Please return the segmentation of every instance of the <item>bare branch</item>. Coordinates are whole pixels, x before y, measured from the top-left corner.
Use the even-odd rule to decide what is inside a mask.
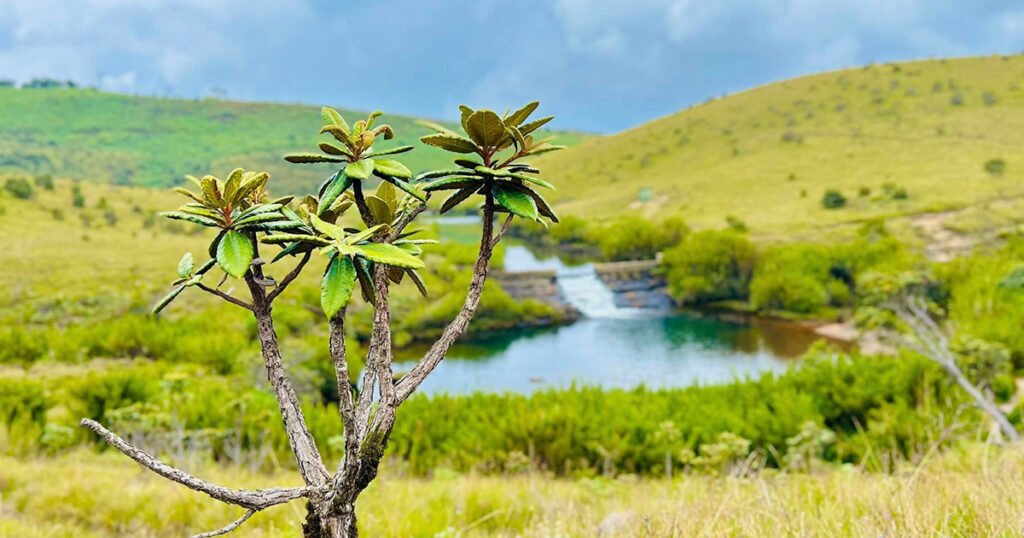
[[[211,288],[201,283],[196,284],[197,287],[226,301],[251,311],[255,308],[250,304],[245,302],[217,289]]]
[[[385,242],[391,243],[397,239],[408,225],[420,214],[426,209],[426,204],[420,203],[411,210],[404,213],[398,221],[391,228],[391,232],[385,237]]]
[[[266,297],[266,302],[271,303],[300,275],[304,267],[310,259],[312,251],[307,251],[298,263]]]
[[[249,509],[243,516],[226,526],[220,529],[196,535],[192,538],[211,538],[229,533],[236,529],[257,512],[253,509]]]
[[[144,451],[133,446],[97,422],[89,419],[82,419],[80,424],[95,432],[109,444],[133,460],[157,474],[222,502],[239,506],[255,511],[308,496],[311,490],[307,488],[277,488],[261,490],[237,490],[209,483],[160,461]]]
[[[501,240],[508,230],[513,219],[514,215],[510,213],[506,218],[497,234],[494,237],[491,243],[491,249],[495,248]]]
[[[347,462],[350,466],[357,458],[358,445],[355,404],[350,383],[350,376],[347,364],[344,322],[345,308],[329,320],[330,332],[330,350],[335,369],[339,402],[339,410],[344,428],[345,442],[345,457],[339,464],[339,468],[335,478],[336,481]]]
[[[473,317],[478,306],[487,277],[489,263],[495,243],[493,236],[493,202],[489,194],[484,204],[483,224],[480,247],[473,274],[463,306],[459,313],[449,324],[424,357],[396,385],[396,396],[399,403],[406,400],[444,358],[456,339],[464,333]]]

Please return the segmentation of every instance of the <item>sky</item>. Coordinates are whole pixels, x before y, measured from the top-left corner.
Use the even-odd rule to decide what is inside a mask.
[[[606,133],[619,131],[715,97],[785,78],[877,62],[942,57],[1024,52],[1024,2],[1008,0],[224,0],[0,0],[0,77],[22,81],[37,77],[68,79],[105,90],[144,95],[203,97],[324,104],[446,119],[456,118],[458,104],[502,110],[539,99],[543,112],[557,115],[554,127]]]

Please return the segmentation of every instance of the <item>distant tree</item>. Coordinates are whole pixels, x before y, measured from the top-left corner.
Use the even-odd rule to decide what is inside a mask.
[[[54,186],[53,177],[48,174],[41,175],[35,176],[34,181],[37,187],[50,191],[54,191]]]
[[[5,183],[4,187],[6,191],[16,198],[21,199],[30,199],[33,195],[33,190],[32,186],[27,179],[20,177],[15,178],[8,178]]]
[[[480,302],[492,254],[514,218],[558,220],[536,188],[551,186],[538,177],[540,170],[520,160],[559,148],[531,135],[553,118],[526,121],[539,105],[535,101],[510,114],[461,107],[464,135],[430,123],[438,132],[420,139],[426,144],[459,154],[452,169],[428,172],[413,180],[409,169],[391,156],[413,150],[412,146],[375,150],[374,141],[395,136],[390,125],[374,126],[378,111],[350,126],[336,110],[323,108],[324,132],[337,141],[319,143],[321,152],[286,156],[293,163],[334,163],[340,168],[314,193],[297,200],[297,211],[292,209],[292,196],[266,201],[267,173],[235,170],[223,181],[214,177],[189,178],[196,190],[177,188],[190,202],[163,216],[216,230],[207,261],[197,265],[190,252],[181,257],[172,291],[154,306],[159,313],[188,288],[199,289],[252,313],[265,367],[304,487],[240,491],[213,484],[156,460],[90,418],[81,422],[117,449],[155,473],[246,511],[237,521],[203,536],[221,535],[236,529],[257,511],[304,497],[307,509],[303,532],[306,538],[349,538],[357,535],[355,501],[375,477],[396,419],[396,412],[445,357],[452,344],[465,331]],[[462,307],[427,353],[400,379],[394,375],[391,327],[391,287],[408,278],[424,296],[427,292],[416,270],[424,268],[420,246],[431,241],[413,239],[407,228],[425,209],[428,196],[441,191],[453,191],[440,207],[443,213],[476,195],[482,198],[482,232],[471,281]],[[283,365],[272,314],[274,302],[306,268],[315,252],[326,257],[321,284],[321,306],[329,325],[328,349],[335,369],[344,442],[344,457],[335,473],[327,469],[304,417],[298,395]],[[373,306],[373,323],[359,391],[354,390],[355,372],[349,372],[345,333],[346,308],[357,285],[364,300]],[[248,297],[237,296],[202,281],[214,268],[244,282]],[[274,277],[276,262],[287,257],[299,258],[290,271]],[[353,206],[358,212],[361,226],[343,225],[339,219]],[[269,261],[260,255],[261,245],[277,245],[284,248]],[[375,177],[381,184],[372,195],[364,191],[365,183]],[[506,214],[502,227],[495,232],[495,216]]]
[[[72,186],[71,192],[72,196],[72,203],[73,207],[78,208],[84,208],[85,204],[85,198],[83,194],[81,189],[81,185],[76,181]]]
[[[977,406],[993,420],[1007,439],[1015,442],[1021,439],[1020,435],[996,404],[982,389],[992,379],[1002,356],[1002,365],[1008,365],[1009,357],[988,346],[969,339],[957,339],[944,319],[945,311],[942,305],[940,290],[926,276],[913,272],[894,275],[876,274],[864,279],[859,289],[865,306],[858,313],[859,324],[878,331],[884,340],[900,348],[911,351],[937,363],[971,398]],[[974,381],[964,370],[973,371]]]
[[[16,82],[14,80],[8,79],[0,79],[0,88],[12,88],[16,86]]]

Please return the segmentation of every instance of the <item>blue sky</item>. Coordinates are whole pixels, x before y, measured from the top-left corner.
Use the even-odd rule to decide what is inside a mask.
[[[558,114],[558,127],[611,133],[676,111],[707,98],[788,77],[868,63],[903,59],[1021,52],[1024,47],[1024,3],[1000,0],[203,0],[0,0],[0,78],[23,80],[39,76],[67,78],[108,90],[147,95],[206,96],[333,105],[452,119],[459,103],[502,109],[533,99],[541,99],[545,112]]]

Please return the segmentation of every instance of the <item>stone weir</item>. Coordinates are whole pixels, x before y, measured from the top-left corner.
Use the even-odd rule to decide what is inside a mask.
[[[536,270],[515,272],[493,271],[492,276],[511,297],[517,300],[534,299],[543,302],[564,313],[569,320],[576,320],[582,315],[577,308],[566,302],[557,284],[557,274],[555,270]]]
[[[617,307],[624,307],[652,309],[664,309],[672,306],[672,301],[667,292],[667,283],[665,277],[659,273],[660,259],[614,262],[593,264],[597,276],[613,291]]]

